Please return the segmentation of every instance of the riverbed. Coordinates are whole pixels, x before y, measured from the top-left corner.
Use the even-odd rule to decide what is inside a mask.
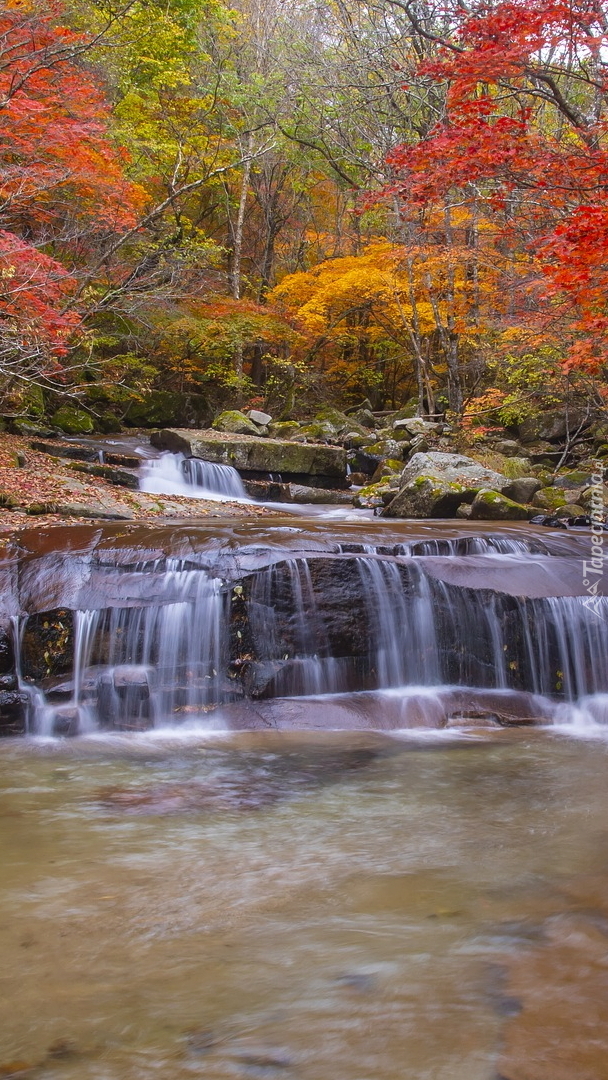
[[[575,739],[547,728],[482,732],[413,732],[398,736],[350,732],[205,734],[200,731],[4,741],[0,761],[1,860],[4,886],[1,902],[0,1075],[107,1080],[274,1077],[289,1080],[414,1080],[600,1080],[607,1075],[608,981],[607,742],[601,737]]]

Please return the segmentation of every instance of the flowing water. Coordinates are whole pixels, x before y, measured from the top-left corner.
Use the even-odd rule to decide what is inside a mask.
[[[0,1076],[40,1080],[189,1080],[194,1077],[233,1080],[608,1080],[608,864],[606,857],[608,722],[608,598],[589,609],[582,581],[590,534],[455,522],[386,522],[340,512],[341,519],[288,517],[148,526],[128,523],[27,529],[0,550],[3,625],[11,627],[18,697],[26,704],[29,737],[0,743],[0,857],[4,887],[0,900]],[[177,485],[222,498],[239,497],[239,479],[171,456],[144,465],[144,484]],[[3,664],[12,649],[6,636],[0,643]]]
[[[0,759],[0,855],[4,885],[0,902],[0,1075],[57,1080],[189,1080],[194,1077],[367,1080],[605,1080],[608,1049],[608,904],[606,742],[573,740],[544,732],[505,731],[474,738],[442,735],[397,740],[368,734],[111,737],[39,742],[5,740]]]

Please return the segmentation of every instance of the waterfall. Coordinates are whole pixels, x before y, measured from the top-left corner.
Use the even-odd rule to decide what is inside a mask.
[[[608,598],[598,598],[596,611],[590,613],[581,595],[523,597],[508,587],[508,574],[524,565],[538,577],[546,565],[562,567],[563,541],[556,539],[550,552],[537,537],[508,536],[416,538],[391,545],[343,539],[326,546],[311,532],[309,551],[297,553],[272,545],[260,525],[261,543],[217,543],[181,557],[159,557],[158,550],[138,559],[120,549],[78,556],[71,577],[58,578],[56,562],[49,558],[47,573],[52,595],[71,609],[71,672],[41,678],[36,634],[53,623],[53,613],[17,618],[14,635],[19,689],[28,697],[29,730],[44,734],[113,729],[134,730],[203,718],[215,709],[238,702],[380,692],[402,703],[402,723],[441,726],[449,716],[475,706],[547,721],[608,723]],[[24,595],[45,594],[45,574],[29,565],[19,582]],[[484,585],[489,569],[505,583],[505,590]],[[66,636],[64,608],[58,622]],[[453,567],[463,572],[455,585]]]
[[[140,490],[148,493],[186,496],[190,498],[251,501],[247,496],[238,472],[231,466],[213,463],[197,458],[186,458],[183,454],[163,453],[159,457],[146,459],[141,471]]]

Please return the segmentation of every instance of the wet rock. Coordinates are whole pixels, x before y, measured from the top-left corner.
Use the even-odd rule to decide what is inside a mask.
[[[514,480],[504,489],[503,494],[517,503],[527,504],[542,486],[541,481],[535,477],[521,477]]]
[[[103,479],[112,484],[134,490],[138,490],[139,486],[139,480],[137,476],[126,469],[111,465],[99,464],[80,463],[70,466],[73,470],[95,476]]]
[[[386,508],[382,516],[393,517],[453,517],[460,503],[472,501],[479,490],[488,489],[502,493],[511,483],[506,477],[486,468],[470,458],[460,455],[434,452],[426,454],[416,453],[410,460],[401,474],[400,489],[394,500]]]
[[[284,501],[297,504],[350,505],[352,500],[350,492],[319,488],[290,483],[285,485],[286,495]]]
[[[348,457],[350,466],[353,472],[361,473],[367,476],[371,477],[376,470],[382,459],[381,455],[371,453],[366,449],[359,449],[350,452]]]
[[[243,435],[259,436],[260,432],[258,426],[247,416],[238,410],[229,410],[223,412],[213,421],[212,428],[217,431],[230,434]]]
[[[23,635],[22,644],[22,668],[24,676],[38,681],[49,676],[56,676],[71,672],[73,661],[74,635],[73,613],[70,609],[61,608],[32,615],[28,618]]]
[[[52,725],[52,732],[55,737],[73,737],[79,734],[81,727],[80,709],[76,706],[60,706],[54,710]]]
[[[481,490],[476,495],[471,508],[471,519],[476,520],[504,521],[515,520],[527,520],[529,516],[528,508],[492,490]]]
[[[0,736],[23,735],[26,727],[26,711],[28,698],[26,694],[15,691],[0,690]]]
[[[214,462],[231,465],[240,470],[266,473],[295,474],[346,478],[346,452],[341,448],[310,444],[302,444],[266,438],[252,438],[241,435],[226,436],[213,432],[166,429],[159,432],[154,432],[151,437],[152,444],[159,449],[170,450]]]
[[[13,671],[14,667],[14,656],[12,638],[8,631],[4,628],[0,628],[0,673],[4,674]]]

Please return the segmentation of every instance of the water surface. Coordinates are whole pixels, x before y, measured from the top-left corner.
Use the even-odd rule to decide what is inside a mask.
[[[608,789],[605,781],[608,746],[603,740],[575,740],[547,731],[411,734],[402,739],[363,733],[177,734],[3,743],[0,770],[2,897],[0,904],[0,1075],[111,1080],[274,1077],[289,1080],[497,1080],[601,1080],[608,1075]]]

